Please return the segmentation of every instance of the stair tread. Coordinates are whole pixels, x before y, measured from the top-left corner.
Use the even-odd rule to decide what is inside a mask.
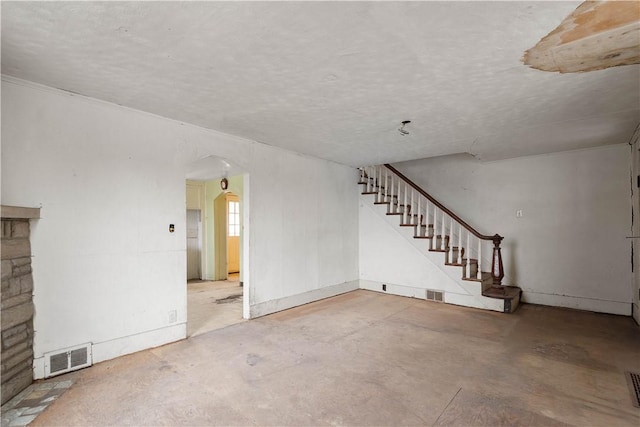
[[[521,288],[514,286],[492,286],[483,292],[482,295],[486,297],[500,299],[513,299],[519,296],[521,292]]]

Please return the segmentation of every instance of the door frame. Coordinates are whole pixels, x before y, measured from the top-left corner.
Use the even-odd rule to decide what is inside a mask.
[[[188,221],[189,211],[194,212],[198,214],[197,223],[197,227],[198,233],[197,235],[198,253],[197,280],[202,280],[204,276],[204,259],[205,255],[204,250],[204,240],[203,227],[204,223],[203,218],[203,211],[200,209],[187,209],[186,216],[187,214],[187,232],[188,234],[189,219]],[[189,248],[187,243],[187,280],[194,279],[189,277],[188,271],[189,269]],[[187,235],[187,241],[189,238]]]
[[[227,193],[223,192],[214,199],[213,205],[214,241],[214,280],[226,280],[228,277],[227,258],[228,212]]]

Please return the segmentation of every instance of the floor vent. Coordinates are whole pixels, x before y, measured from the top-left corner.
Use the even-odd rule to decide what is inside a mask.
[[[630,393],[633,406],[640,408],[640,374],[636,373],[628,372],[628,370],[625,374],[629,388]]]
[[[432,301],[443,302],[443,291],[429,290],[427,288],[426,293],[426,299]]]
[[[89,343],[45,354],[45,378],[51,377],[86,367],[91,366],[92,364],[92,351],[91,344]]]

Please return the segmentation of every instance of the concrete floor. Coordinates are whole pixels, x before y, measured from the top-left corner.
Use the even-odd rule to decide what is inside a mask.
[[[361,290],[210,332],[180,342],[108,361],[65,376],[74,380],[74,385],[30,424],[36,426],[65,425],[395,425],[523,425],[640,426],[640,410],[632,406],[623,371],[640,371],[640,329],[628,318],[524,304],[511,316]]]
[[[239,283],[238,274],[231,274],[227,281],[209,281],[193,280],[187,282],[187,336],[192,337],[244,321],[242,317],[242,299],[243,289]]]

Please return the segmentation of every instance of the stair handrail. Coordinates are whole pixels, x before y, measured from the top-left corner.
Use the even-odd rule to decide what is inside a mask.
[[[443,205],[428,193],[399,171],[390,164],[384,164],[384,166],[413,188],[420,194],[425,197],[444,212],[446,213],[469,232],[476,236],[479,239],[492,241],[494,245],[493,252],[491,273],[494,285],[500,286],[504,273],[500,245],[504,237],[496,233],[495,235],[486,235],[482,234],[463,220],[449,209]]]

